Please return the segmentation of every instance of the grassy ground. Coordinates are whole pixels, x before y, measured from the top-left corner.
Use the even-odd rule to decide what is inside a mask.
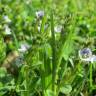
[[[96,55],[95,57],[96,51],[96,4],[96,0],[0,0],[0,57],[0,96],[95,96],[96,94]]]

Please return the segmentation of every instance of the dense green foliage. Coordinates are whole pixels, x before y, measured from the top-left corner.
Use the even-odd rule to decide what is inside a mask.
[[[79,58],[78,53],[80,49],[86,48],[90,48],[93,54],[96,55],[96,0],[0,0],[0,67],[0,96],[96,96],[96,68],[95,62],[88,62],[85,60],[84,62]],[[96,57],[95,59],[94,61],[96,61]]]

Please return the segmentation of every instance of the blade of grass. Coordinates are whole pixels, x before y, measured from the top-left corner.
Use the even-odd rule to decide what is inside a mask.
[[[52,43],[52,89],[54,93],[55,96],[56,96],[56,83],[55,85],[56,81],[56,65],[57,67],[56,62],[56,51],[55,38],[54,25],[53,12],[53,10],[51,10],[51,17],[50,15],[51,21],[51,29]]]
[[[90,65],[90,94],[92,92],[92,88],[93,86],[92,81],[93,83],[92,76],[92,62]]]

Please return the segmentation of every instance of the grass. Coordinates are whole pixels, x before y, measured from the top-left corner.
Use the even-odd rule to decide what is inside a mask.
[[[11,1],[13,0],[1,0],[0,3],[0,22],[1,20],[0,27],[0,83],[0,96],[92,96],[96,95],[96,75],[95,77],[96,71],[96,66],[95,62],[83,62],[80,58],[78,54],[79,50],[86,48],[90,48],[93,54],[96,55],[96,43],[95,45],[96,39],[96,17],[95,6],[96,0],[54,0],[17,0]],[[44,11],[44,16],[40,13],[38,17],[35,13],[40,11]],[[19,56],[13,56],[16,51]],[[62,26],[62,28],[57,28],[57,26]],[[18,51],[21,47],[22,52]],[[6,24],[8,28],[5,29]],[[8,21],[10,18],[11,22]],[[24,45],[23,47],[22,49],[22,45]],[[7,65],[3,67],[3,65]]]

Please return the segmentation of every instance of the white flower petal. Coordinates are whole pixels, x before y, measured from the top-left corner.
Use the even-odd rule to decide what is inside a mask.
[[[96,55],[92,55],[91,58],[91,62],[93,62],[91,63],[96,62]]]

